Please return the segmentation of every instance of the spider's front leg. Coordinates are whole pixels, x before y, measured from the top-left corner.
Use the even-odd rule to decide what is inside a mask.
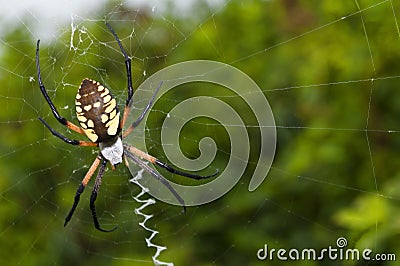
[[[96,229],[104,232],[108,232],[115,231],[116,227],[110,230],[105,230],[101,228],[98,221],[94,203],[96,199],[99,188],[101,184],[101,181],[107,162],[101,155],[98,155],[86,174],[78,188],[74,198],[74,202],[72,207],[65,219],[64,227],[66,226],[71,219],[78,204],[80,199],[80,196],[83,192],[88,183],[96,170],[99,166],[101,161],[102,163],[98,172],[95,183],[90,200],[90,208],[92,212],[92,215]]]
[[[101,160],[101,156],[99,155],[92,164],[82,181],[78,188],[74,198],[74,202],[72,207],[65,219],[64,226],[65,227],[71,219],[74,212],[79,202],[80,198],[80,196],[84,190],[99,165]]]
[[[106,230],[101,228],[97,218],[97,215],[95,207],[95,201],[97,197],[97,194],[101,185],[102,180],[107,162],[107,160],[103,159],[103,160],[96,178],[92,193],[90,199],[90,208],[91,210],[94,223],[96,229],[103,232],[111,232],[117,229],[118,226],[116,226],[110,230]]]

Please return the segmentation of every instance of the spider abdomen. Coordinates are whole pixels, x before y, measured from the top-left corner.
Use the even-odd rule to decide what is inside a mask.
[[[99,143],[107,141],[119,134],[120,113],[117,105],[116,100],[108,89],[98,82],[87,78],[82,81],[77,94],[75,103],[76,105],[76,112],[79,123],[88,138],[93,142]]]

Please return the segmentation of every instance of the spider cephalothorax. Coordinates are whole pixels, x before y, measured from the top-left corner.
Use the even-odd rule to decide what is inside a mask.
[[[149,110],[162,83],[158,86],[149,102],[137,120],[127,127],[123,134],[121,131],[124,126],[131,108],[131,99],[133,95],[133,91],[131,73],[131,61],[124,49],[117,35],[108,23],[106,23],[118,44],[125,59],[125,63],[128,82],[128,95],[121,119],[116,99],[113,96],[108,88],[96,81],[86,78],[82,82],[79,88],[75,99],[76,113],[80,126],[77,126],[60,115],[48,94],[42,81],[39,60],[39,48],[40,40],[37,41],[36,54],[36,63],[38,75],[38,81],[40,89],[54,116],[60,123],[66,126],[73,131],[88,137],[90,141],[77,140],[68,138],[58,132],[52,128],[39,116],[39,120],[50,130],[52,134],[69,144],[83,146],[95,146],[99,147],[99,153],[86,174],[78,188],[75,196],[73,205],[65,220],[64,227],[69,222],[78,204],[81,195],[97,168],[100,166],[95,182],[90,199],[90,206],[94,223],[96,229],[105,232],[114,231],[116,227],[110,230],[105,230],[101,228],[98,221],[95,206],[95,202],[108,160],[113,168],[117,165],[122,162],[125,156],[131,160],[164,184],[184,207],[184,201],[168,182],[159,173],[142,161],[142,159],[167,170],[172,173],[198,180],[215,176],[218,172],[214,174],[206,176],[202,176],[184,172],[178,170],[150,155],[122,141],[125,137],[129,135],[133,130],[141,121]],[[124,161],[128,164],[127,160]]]

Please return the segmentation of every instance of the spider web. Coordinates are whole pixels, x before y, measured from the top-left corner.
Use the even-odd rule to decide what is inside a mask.
[[[399,131],[398,120],[400,116],[398,91],[400,38],[398,19],[400,10],[397,2],[388,0],[354,1],[221,1],[215,3],[152,2],[148,5],[138,2],[103,2],[75,9],[67,4],[61,4],[53,15],[41,12],[46,6],[26,6],[5,16],[0,49],[0,99],[3,110],[0,114],[1,137],[0,164],[1,261],[23,264],[65,264],[69,263],[151,265],[157,261],[182,265],[255,265],[267,263],[256,258],[257,250],[267,244],[271,248],[324,248],[335,245],[338,237],[345,237],[350,248],[369,248],[382,253],[395,253],[400,249],[396,236],[399,231],[399,198],[400,178],[398,169]],[[36,118],[41,115],[54,128],[72,138],[81,137],[68,131],[56,122],[39,92],[35,69],[35,40],[41,38],[40,54],[43,80],[52,99],[62,115],[75,123],[74,99],[77,88],[83,78],[89,77],[105,84],[118,99],[121,109],[126,98],[126,76],[123,57],[113,37],[104,24],[105,19],[112,25],[132,59],[134,85],[135,89],[153,73],[175,63],[198,59],[215,60],[229,64],[248,74],[260,87],[268,100],[274,114],[278,139],[275,159],[267,178],[258,189],[249,193],[248,185],[259,158],[260,127],[250,107],[244,102],[247,94],[238,95],[227,89],[213,84],[187,84],[169,92],[156,102],[150,113],[145,129],[147,151],[163,160],[168,161],[160,135],[164,121],[174,106],[189,98],[204,95],[220,99],[235,108],[245,125],[228,125],[246,128],[249,135],[251,152],[244,175],[233,189],[223,197],[209,204],[189,208],[185,214],[180,207],[156,201],[132,181],[132,175],[126,167],[119,165],[115,171],[107,168],[96,204],[100,223],[106,229],[118,224],[118,230],[107,235],[94,229],[89,207],[91,184],[87,188],[71,221],[66,228],[62,227],[77,187],[97,153],[97,149],[70,146],[53,137]],[[210,137],[217,143],[217,155],[212,163],[199,173],[206,174],[218,168],[224,171],[232,145],[225,127],[212,118],[199,117],[188,122],[180,133],[180,148],[189,159],[200,156],[199,145],[203,137]],[[196,185],[194,181],[160,172],[167,178],[181,184]],[[275,260],[275,265],[284,265],[282,261]]]

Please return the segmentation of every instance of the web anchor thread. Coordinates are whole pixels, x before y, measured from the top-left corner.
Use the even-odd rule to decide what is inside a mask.
[[[130,182],[134,183],[140,187],[142,191],[138,195],[134,196],[135,201],[143,205],[135,209],[135,214],[143,217],[144,218],[142,222],[139,222],[139,225],[147,231],[151,233],[150,237],[145,238],[146,243],[149,248],[151,247],[156,248],[156,251],[152,258],[154,265],[159,265],[174,266],[173,262],[168,262],[160,261],[158,258],[162,251],[166,250],[168,248],[165,246],[161,246],[156,244],[151,241],[159,232],[146,226],[146,222],[154,216],[152,215],[146,214],[141,211],[148,206],[156,203],[155,198],[142,199],[140,198],[148,192],[148,189],[143,186],[137,181],[141,179],[144,169],[138,171],[137,175],[130,180]]]

